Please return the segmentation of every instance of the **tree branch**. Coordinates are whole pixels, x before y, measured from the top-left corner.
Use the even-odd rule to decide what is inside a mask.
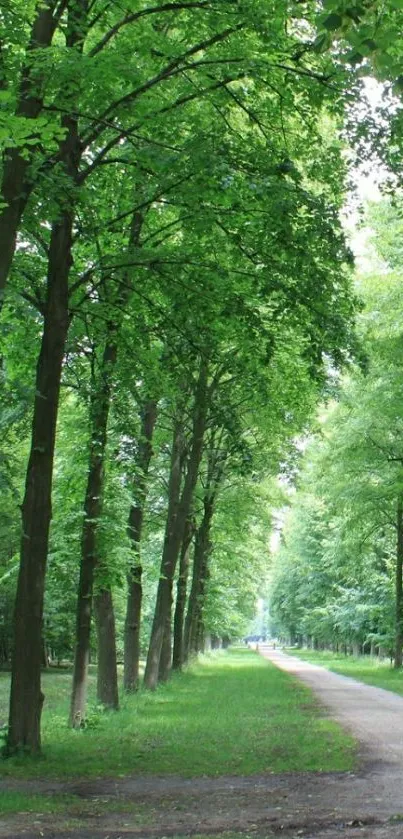
[[[123,27],[147,15],[158,14],[162,12],[171,11],[210,7],[210,0],[194,0],[194,2],[180,2],[182,3],[169,2],[153,7],[145,8],[139,11],[130,14],[128,13],[114,25],[92,49],[89,53],[89,57],[93,57],[98,54]]]
[[[244,24],[240,24],[237,26],[228,28],[203,41],[199,42],[171,61],[158,73],[153,77],[109,105],[99,117],[100,122],[106,118],[119,107],[133,102],[143,93],[149,90],[160,82],[165,80],[180,72],[180,65],[184,65],[187,59],[193,55],[227,39],[231,35],[243,28]],[[99,132],[95,132],[87,138],[83,138],[86,147],[98,137]],[[193,65],[188,65],[186,69],[188,69],[192,66],[198,66],[198,61]]]
[[[228,77],[209,86],[200,91],[180,97],[172,103],[169,104],[145,118],[142,122],[136,123],[110,140],[94,159],[90,165],[81,173],[78,179],[79,184],[83,183],[109,151],[113,148],[125,137],[129,137],[133,131],[136,131],[143,126],[146,120],[160,116],[199,98],[217,89],[224,87],[232,82],[240,79],[245,76],[245,70],[242,73]]]

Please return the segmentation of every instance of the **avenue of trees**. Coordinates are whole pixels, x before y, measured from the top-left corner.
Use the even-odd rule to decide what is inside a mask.
[[[403,629],[402,571],[403,567],[403,434],[401,396],[403,384],[401,355],[403,315],[401,297],[403,254],[401,246],[402,204],[396,197],[371,206],[366,222],[370,225],[378,263],[373,273],[363,274],[359,285],[365,306],[358,320],[366,356],[364,366],[351,371],[341,382],[338,401],[331,401],[323,412],[317,433],[306,450],[296,492],[282,537],[282,544],[272,570],[271,612],[278,631],[295,643],[332,648],[347,652],[391,655],[397,668],[402,666]]]
[[[361,31],[379,24],[373,9],[357,7],[347,26],[344,12],[324,12],[318,23],[310,4],[261,0],[182,0],[155,3],[126,0],[124,5],[106,0],[5,0],[0,13],[0,140],[2,147],[0,214],[0,423],[2,431],[0,446],[0,606],[2,617],[0,656],[13,667],[6,753],[41,751],[41,668],[51,659],[74,659],[70,726],[85,724],[88,661],[96,654],[99,702],[118,709],[117,660],[124,663],[124,690],[138,689],[140,653],[146,657],[144,684],[150,690],[209,642],[240,636],[252,614],[266,557],[270,505],[276,505],[275,477],[284,467],[329,378],[358,352],[354,324],[357,302],[352,286],[352,261],[339,220],[345,190],[344,119],[351,98],[360,96],[357,63],[329,48],[329,32],[356,39],[360,60],[376,65],[381,47]],[[393,68],[385,61],[386,70],[396,85]]]

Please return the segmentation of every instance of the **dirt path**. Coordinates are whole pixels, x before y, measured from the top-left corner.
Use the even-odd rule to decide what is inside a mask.
[[[321,667],[274,650],[263,644],[260,651],[262,655],[283,670],[299,678],[311,688],[326,708],[331,712],[331,716],[336,719],[356,737],[370,755],[384,766],[395,767],[395,771],[403,781],[403,697],[386,690],[366,685],[351,678],[333,673]]]
[[[67,783],[44,781],[2,783],[4,788],[51,794],[67,793],[77,802],[74,813],[70,808],[68,817],[37,816],[32,823],[26,815],[0,820],[0,839],[121,839],[131,839],[221,833],[226,831],[241,832],[254,836],[318,839],[392,839],[403,836],[403,698],[383,690],[364,685],[263,646],[260,653],[280,667],[300,678],[313,689],[325,708],[358,738],[360,745],[361,769],[355,773],[292,773],[260,776],[183,779],[175,777],[132,777]]]

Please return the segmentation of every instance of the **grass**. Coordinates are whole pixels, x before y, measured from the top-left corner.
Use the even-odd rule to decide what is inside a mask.
[[[18,757],[0,762],[0,775],[27,778],[123,777],[128,774],[171,774],[185,776],[217,776],[223,774],[247,775],[266,772],[348,770],[354,763],[353,741],[335,723],[321,715],[309,690],[251,651],[242,649],[205,657],[153,693],[141,692],[135,696],[123,698],[121,711],[103,713],[93,707],[90,713],[88,729],[71,731],[66,724],[71,676],[67,673],[44,674],[43,687],[46,698],[43,720],[43,758],[35,761]],[[0,714],[5,713],[9,679],[2,673],[0,679]]]
[[[150,806],[119,798],[94,798],[86,799],[76,796],[65,794],[31,794],[18,791],[6,791],[1,792],[0,808],[1,816],[14,814],[34,816],[38,819],[51,815],[61,816],[63,820],[77,820],[81,823],[82,819],[97,818],[110,814],[118,813],[119,815],[126,814],[130,817],[131,821],[144,826],[150,821]]]
[[[9,791],[2,791],[1,796],[0,810],[2,816],[12,813],[29,814],[33,813],[38,816],[65,812],[66,808],[73,800],[70,796],[58,795],[47,796],[36,794],[27,794],[19,792]]]
[[[340,674],[345,675],[370,685],[383,688],[403,696],[403,671],[394,669],[390,664],[389,660],[363,656],[357,657],[349,656],[328,651],[299,650],[293,649],[286,649],[286,652]]]

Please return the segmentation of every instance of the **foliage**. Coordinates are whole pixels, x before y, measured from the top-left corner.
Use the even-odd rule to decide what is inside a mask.
[[[372,208],[370,217],[374,230],[374,241],[384,261],[383,274],[361,277],[361,288],[367,303],[359,321],[368,360],[367,370],[354,370],[341,383],[339,402],[330,404],[322,415],[319,433],[306,451],[304,469],[285,530],[283,544],[274,570],[272,600],[273,613],[278,626],[294,637],[314,638],[318,644],[343,643],[392,648],[394,632],[394,577],[396,561],[397,505],[403,489],[400,394],[402,386],[401,349],[401,264],[392,233],[397,231],[400,223],[398,207],[385,203]]]
[[[188,468],[199,364],[208,365],[205,436],[192,514],[198,526],[214,445],[216,460],[210,577],[205,608],[205,628],[218,635],[240,635],[252,615],[260,578],[265,575],[272,479],[290,458],[296,435],[304,432],[319,394],[328,388],[329,373],[341,369],[356,354],[355,316],[358,303],[351,281],[352,258],[340,222],[346,167],[340,135],[345,105],[342,92],[352,75],[348,66],[336,66],[332,56],[309,48],[315,20],[313,10],[260,0],[177,2],[153,6],[129,0],[123,14],[119,4],[68,0],[53,4],[18,3],[13,11],[8,3],[0,16],[2,40],[0,97],[3,107],[0,138],[3,148],[3,220],[18,207],[17,243],[2,313],[2,352],[5,402],[0,404],[0,427],[7,422],[10,455],[0,452],[0,477],[8,475],[4,527],[0,521],[0,569],[6,576],[14,567],[29,431],[38,362],[51,364],[43,349],[48,330],[58,334],[59,322],[50,304],[56,253],[66,276],[69,328],[65,347],[53,483],[53,503],[44,620],[44,640],[51,659],[70,658],[74,645],[74,610],[90,448],[99,453],[99,515],[85,519],[95,533],[90,561],[97,564],[96,588],[112,588],[117,606],[118,652],[121,656],[127,575],[134,554],[126,530],[131,505],[144,504],[144,524],[140,548],[144,592],[143,649],[151,621],[167,510],[172,427],[180,415],[183,438],[183,474]],[[150,469],[144,489],[139,463],[142,405],[151,396],[158,408]],[[13,197],[8,173],[12,162],[23,181]],[[109,428],[94,432],[103,398]],[[38,39],[38,21],[51,23],[47,40]],[[55,247],[59,231],[67,229],[65,253]],[[11,588],[3,600],[8,629],[12,595]],[[104,362],[106,349],[113,348],[113,361]],[[64,291],[55,310],[64,309]]]

